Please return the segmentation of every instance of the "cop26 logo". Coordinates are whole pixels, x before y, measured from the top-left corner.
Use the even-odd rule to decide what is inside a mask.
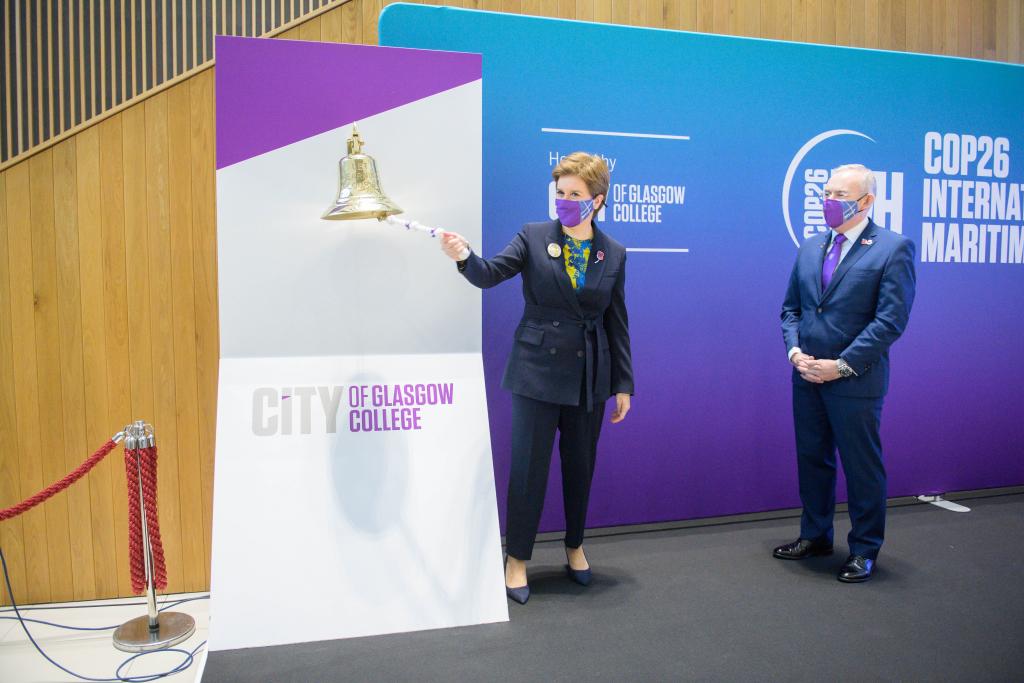
[[[827,230],[823,210],[821,194],[833,167],[848,163],[862,163],[873,169],[877,184],[876,198],[871,218],[881,226],[898,233],[903,232],[903,190],[904,176],[902,172],[880,170],[872,165],[871,159],[877,155],[869,143],[875,144],[874,139],[862,132],[845,129],[833,129],[818,134],[807,141],[792,158],[786,173],[781,195],[782,211],[789,235],[797,248],[805,240]]]

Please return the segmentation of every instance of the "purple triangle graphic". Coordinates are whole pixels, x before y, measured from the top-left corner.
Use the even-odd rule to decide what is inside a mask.
[[[473,54],[345,44],[216,36],[216,129],[217,169],[222,168],[349,123],[419,100],[481,78],[481,55]]]

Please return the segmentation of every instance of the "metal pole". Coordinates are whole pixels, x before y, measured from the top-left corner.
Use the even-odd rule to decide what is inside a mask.
[[[142,449],[148,445],[146,436],[143,436],[139,445],[138,456],[136,460],[137,486],[139,498],[141,527],[146,584],[145,592],[147,600],[148,620],[149,629],[154,632],[159,630],[159,614],[156,602],[154,576],[155,572],[152,551],[152,547],[148,527],[145,506],[145,501],[141,469]],[[137,430],[144,430],[144,424],[138,420],[134,425]]]

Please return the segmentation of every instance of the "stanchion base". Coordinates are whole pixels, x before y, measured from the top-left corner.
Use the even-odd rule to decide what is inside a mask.
[[[127,652],[146,652],[171,647],[189,638],[195,631],[195,621],[189,614],[175,612],[161,612],[158,617],[159,631],[151,631],[149,627],[149,619],[147,615],[141,616],[124,623],[116,629],[113,635],[113,643],[116,649]]]

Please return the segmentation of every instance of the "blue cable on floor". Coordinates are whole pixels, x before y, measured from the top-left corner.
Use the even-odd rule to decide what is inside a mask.
[[[120,624],[101,627],[79,627],[60,624],[43,620],[24,617],[18,616],[0,616],[0,620],[11,620],[23,623],[35,623],[68,630],[93,631],[115,630]],[[209,599],[209,594],[201,596],[181,599],[162,604],[157,611],[161,612],[186,602]],[[76,606],[81,607],[100,608],[118,606],[141,606],[146,604],[142,603],[123,603],[119,605],[106,604],[98,605]],[[19,607],[20,612],[29,609],[68,609],[74,606],[66,607],[37,607],[33,608]],[[0,610],[0,614],[16,611],[11,608]]]
[[[133,602],[110,603],[96,604],[72,604],[56,606],[52,605],[19,606],[19,610],[23,612],[37,610],[72,609],[92,609],[110,607],[122,607],[145,606],[146,600],[140,600]],[[168,607],[172,607],[181,603],[196,600],[209,599],[209,594],[181,599],[175,601],[161,604],[161,610]],[[0,608],[0,614],[14,612],[13,608]]]
[[[31,634],[26,622],[39,623],[71,630],[94,631],[109,630],[117,627],[73,627],[22,617],[21,610],[15,601],[5,557],[0,547],[0,563],[3,569],[4,579],[11,602],[11,611],[15,612],[16,617],[0,617],[19,621],[24,631],[35,648],[46,660],[66,673],[78,679],[95,683],[146,683],[184,671],[192,665],[195,655],[207,642],[202,642],[191,651],[178,648],[165,648],[136,654],[131,656],[119,665],[115,671],[115,678],[97,678],[84,676],[66,668],[47,655]],[[183,654],[185,659],[175,667],[165,672],[135,676],[124,676],[120,673],[124,667],[141,657],[156,652],[164,653],[171,652]],[[161,606],[160,611],[185,602],[202,599],[209,599],[207,595],[203,596],[183,599]],[[100,607],[109,605],[95,605]]]

